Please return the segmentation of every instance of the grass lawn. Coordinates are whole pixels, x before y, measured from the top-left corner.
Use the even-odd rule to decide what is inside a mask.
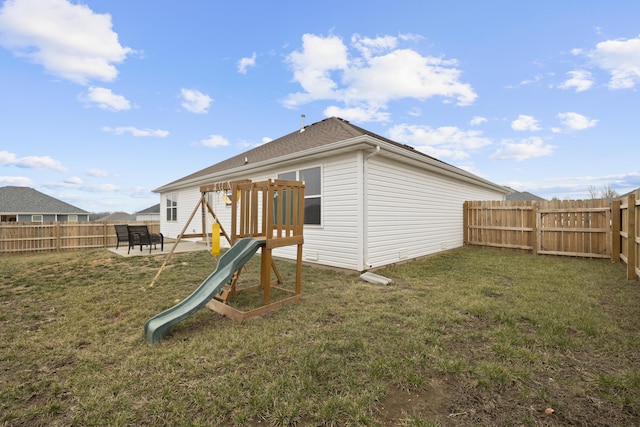
[[[390,286],[365,283],[354,273],[304,266],[302,300],[263,317],[238,324],[205,308],[173,328],[158,345],[148,345],[143,335],[144,321],[189,295],[215,267],[215,260],[206,252],[175,255],[152,289],[148,286],[165,258],[161,256],[121,258],[105,250],[0,257],[0,426],[121,426],[130,425],[315,426],[618,425],[640,425],[640,282],[625,280],[624,267],[607,261],[538,256],[489,249],[462,248],[376,272],[394,280]],[[249,283],[258,275],[260,259],[254,256],[241,278]],[[276,261],[285,281],[296,276],[293,263]]]

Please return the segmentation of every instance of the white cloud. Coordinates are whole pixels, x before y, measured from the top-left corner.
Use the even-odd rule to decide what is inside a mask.
[[[573,112],[558,113],[556,117],[560,120],[567,131],[574,131],[583,130],[592,127],[596,126],[598,121],[597,119],[591,119],[581,114]]]
[[[163,138],[169,135],[168,131],[159,129],[155,130],[151,129],[139,129],[135,127],[129,126],[119,127],[111,128],[113,127],[103,126],[102,131],[115,134],[116,135],[122,135],[129,132],[132,136],[139,137],[158,137]]]
[[[394,126],[389,129],[389,136],[392,140],[414,146],[415,149],[437,158],[445,157],[452,158],[457,160],[469,157],[469,152],[492,144],[490,139],[482,136],[482,132],[473,130],[469,131],[462,130],[456,127],[441,127],[434,129],[427,126],[420,126],[403,124]]]
[[[28,156],[17,159],[14,165],[19,167],[33,169],[50,169],[55,170],[61,172],[66,172],[67,168],[63,166],[59,161],[55,160],[48,156]]]
[[[86,170],[86,174],[90,176],[97,177],[105,177],[109,176],[109,173],[108,172],[101,169],[93,168]]]
[[[97,105],[100,108],[107,110],[116,111],[129,110],[131,107],[129,101],[124,96],[115,94],[110,89],[99,87],[90,87],[85,95],[81,96],[80,100],[88,104],[92,103]]]
[[[624,39],[610,40],[598,43],[594,49],[585,53],[592,63],[600,68],[609,72],[611,76],[608,86],[612,89],[629,89],[633,88],[640,83],[640,37],[630,39]]]
[[[527,79],[520,82],[519,85],[525,86],[528,85],[536,83],[541,81],[545,77],[541,74],[537,74],[531,79]]]
[[[407,114],[414,117],[418,117],[422,115],[422,111],[421,109],[417,107],[414,107],[407,111]]]
[[[511,123],[511,129],[518,131],[536,131],[541,129],[538,125],[538,121],[532,116],[526,115],[519,115],[518,118]]]
[[[91,189],[96,189],[100,191],[113,192],[120,190],[120,187],[116,185],[112,184],[99,184],[101,185],[91,186]]]
[[[576,70],[566,73],[571,77],[558,86],[562,89],[575,89],[575,92],[582,92],[587,90],[591,88],[594,82],[591,73],[587,71],[583,70]]]
[[[64,182],[48,183],[44,185],[48,188],[52,188],[59,189],[59,188],[70,189],[92,193],[107,192],[114,192],[120,190],[119,186],[112,184],[100,184],[96,185],[90,184],[85,184],[81,179],[76,177],[71,178],[63,181]]]
[[[242,74],[246,74],[248,69],[246,68],[255,66],[256,62],[256,54],[254,51],[251,57],[245,57],[240,59],[238,63],[238,72]]]
[[[332,79],[331,71],[344,71],[348,66],[348,55],[347,48],[343,43],[341,39],[335,36],[331,36],[324,38],[306,33],[303,37],[303,52],[293,51],[287,59],[294,74],[294,80],[301,85],[305,92],[290,94],[284,102],[285,106],[292,108],[319,99],[334,99],[337,95],[337,83]]]
[[[493,159],[513,159],[519,161],[531,158],[551,155],[555,147],[544,143],[543,139],[538,137],[531,137],[518,142],[508,141],[504,141],[501,143],[502,147],[497,150],[491,157]]]
[[[406,98],[426,99],[436,96],[442,96],[448,100],[457,99],[459,105],[470,105],[477,97],[470,85],[461,83],[459,79],[461,73],[455,66],[457,61],[431,57],[425,57],[412,50],[406,49],[399,49],[384,55],[373,57],[368,60],[366,66],[354,66],[345,71],[344,81],[349,85],[345,92],[345,96],[349,99],[362,100],[369,102],[385,103],[393,99]]]
[[[220,135],[210,135],[209,138],[199,141],[199,144],[204,146],[211,147],[220,147],[227,146],[229,145],[229,141],[227,139]]]
[[[386,51],[396,48],[398,42],[396,37],[390,36],[386,36],[373,38],[363,37],[358,34],[354,34],[351,39],[351,43],[361,54],[365,58],[370,58],[376,54],[380,54]]]
[[[10,165],[15,162],[16,158],[16,155],[12,153],[5,151],[0,151],[0,165]]]
[[[0,167],[5,165],[31,169],[49,169],[61,172],[66,172],[68,169],[62,165],[59,161],[53,159],[49,156],[34,156],[18,157],[13,153],[5,151],[0,151]]]
[[[470,124],[470,125],[475,126],[479,125],[488,121],[487,118],[480,116],[475,116],[471,119]]]
[[[182,107],[191,112],[199,114],[206,113],[213,99],[207,95],[202,93],[198,90],[186,89],[181,89],[182,104],[181,102]]]
[[[25,187],[29,187],[33,185],[33,181],[29,178],[25,177],[7,176],[0,176],[0,182],[7,185]]]
[[[360,107],[343,108],[336,106],[329,106],[323,112],[326,117],[340,117],[346,120],[363,123],[372,121],[379,122],[387,122],[390,118],[390,114],[379,110],[372,106]]]
[[[303,104],[319,100],[331,100],[344,103],[344,107],[335,107],[358,113],[385,110],[388,102],[395,99],[408,98],[423,100],[437,96],[445,98],[445,102],[455,101],[459,105],[469,105],[478,97],[470,85],[460,81],[461,72],[456,61],[430,56],[423,56],[414,50],[397,48],[398,39],[390,36],[371,38],[354,35],[351,40],[352,52],[337,35],[324,37],[306,33],[302,39],[302,50],[292,52],[287,58],[294,79],[304,91],[290,94],[283,100],[284,107],[295,108]],[[378,117],[388,117],[386,113]],[[377,116],[369,114],[373,119]]]
[[[42,65],[46,71],[56,76],[81,84],[86,84],[91,80],[113,81],[117,76],[118,72],[114,64],[122,63],[133,50],[120,44],[117,35],[112,29],[111,15],[94,13],[87,5],[75,4],[65,0],[7,0],[0,11],[0,43],[16,55]]]
[[[75,176],[64,180],[65,183],[74,186],[79,186],[83,184],[83,180],[80,178],[76,176]]]

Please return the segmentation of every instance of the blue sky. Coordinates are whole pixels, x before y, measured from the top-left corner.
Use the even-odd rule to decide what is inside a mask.
[[[590,198],[589,190],[609,186],[621,194],[640,186],[640,4],[637,0],[508,2],[504,1],[328,1],[319,2],[255,1],[130,1],[4,0],[0,8],[0,185],[28,186],[92,212],[142,210],[160,201],[153,189],[297,129],[304,113],[306,125],[334,115],[498,183],[547,198]]]

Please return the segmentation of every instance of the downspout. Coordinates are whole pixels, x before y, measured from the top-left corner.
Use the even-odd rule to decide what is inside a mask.
[[[379,145],[377,145],[374,151],[370,153],[363,158],[363,198],[362,202],[363,210],[363,237],[362,235],[363,241],[363,270],[367,270],[372,267],[368,261],[368,163],[369,159],[378,154],[381,150]]]

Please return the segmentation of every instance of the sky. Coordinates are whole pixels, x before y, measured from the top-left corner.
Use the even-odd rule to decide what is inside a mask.
[[[5,0],[0,4],[0,185],[27,186],[91,212],[137,212],[160,202],[154,189],[247,150],[300,129],[303,118],[306,125],[334,116],[416,149],[493,182],[550,199],[586,199],[608,187],[621,194],[640,187],[640,6],[638,0],[438,1],[429,0],[292,2],[288,1],[251,1]]]

